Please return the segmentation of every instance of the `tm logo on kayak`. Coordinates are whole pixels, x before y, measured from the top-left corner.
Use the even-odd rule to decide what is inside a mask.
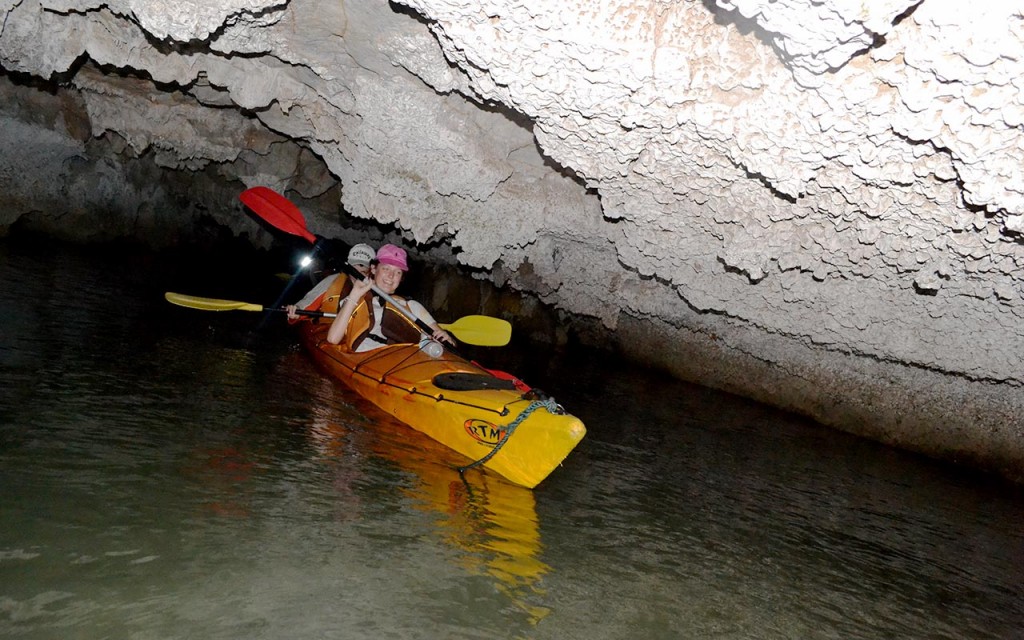
[[[464,424],[464,428],[469,435],[479,442],[491,445],[496,445],[501,441],[506,432],[505,427],[500,427],[491,423],[478,419],[469,419]]]

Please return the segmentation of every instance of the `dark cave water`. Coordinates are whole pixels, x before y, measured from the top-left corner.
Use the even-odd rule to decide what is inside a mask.
[[[545,389],[586,423],[589,434],[561,468],[532,492],[476,471],[461,479],[452,467],[467,461],[395,421],[319,373],[278,318],[256,333],[260,314],[202,312],[169,306],[161,296],[168,290],[268,304],[275,297],[264,266],[242,258],[206,263],[206,256],[156,256],[128,249],[83,249],[17,237],[0,242],[0,638],[19,638],[801,638],[1021,638],[1024,619],[1024,494],[1021,488],[840,434],[751,402],[671,380],[598,354],[531,347],[494,352],[492,362]]]

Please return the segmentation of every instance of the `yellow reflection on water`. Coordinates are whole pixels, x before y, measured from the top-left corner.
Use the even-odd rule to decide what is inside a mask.
[[[437,514],[435,521],[439,534],[446,543],[465,552],[460,557],[464,568],[471,573],[483,573],[496,579],[495,585],[502,592],[535,623],[544,618],[550,611],[531,602],[543,595],[542,578],[551,568],[539,559],[542,547],[533,493],[527,489],[509,484],[496,477],[479,472],[469,474],[463,479],[454,471],[446,472],[435,464],[432,469],[422,468],[420,485],[406,490],[423,508]]]
[[[330,381],[325,381],[331,388],[323,388],[317,396],[335,396],[330,402],[318,403],[309,435],[322,455],[336,459],[356,455],[353,449],[388,460],[407,472],[413,481],[395,489],[403,492],[418,509],[433,516],[437,534],[442,541],[461,552],[458,556],[461,567],[470,574],[490,576],[499,590],[535,624],[549,614],[550,610],[535,603],[544,596],[543,577],[551,568],[540,559],[543,548],[533,492],[479,470],[470,470],[461,476],[454,468],[467,463],[465,458],[389,416],[354,394],[344,393],[345,407],[339,407],[337,389]],[[365,429],[352,428],[353,421],[366,423]],[[348,499],[359,500],[349,494]]]

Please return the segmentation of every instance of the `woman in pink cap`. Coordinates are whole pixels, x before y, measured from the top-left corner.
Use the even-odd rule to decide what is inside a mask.
[[[352,290],[342,304],[327,334],[327,341],[333,344],[340,344],[344,340],[353,351],[361,352],[400,342],[419,342],[421,337],[419,329],[402,312],[371,292],[371,284],[387,294],[430,327],[433,339],[454,345],[455,341],[448,332],[440,328],[429,312],[419,303],[413,300],[405,300],[393,295],[408,268],[407,255],[404,249],[392,244],[385,244],[377,250],[369,278],[353,282]]]

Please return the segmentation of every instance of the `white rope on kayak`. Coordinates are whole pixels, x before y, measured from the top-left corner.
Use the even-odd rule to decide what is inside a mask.
[[[546,408],[550,413],[554,414],[562,411],[560,406],[550,397],[543,400],[534,400],[506,427],[504,427],[505,433],[504,437],[500,440],[490,452],[482,458],[468,465],[456,468],[460,474],[467,470],[474,468],[485,463],[495,455],[504,445],[509,439],[517,427],[530,415],[539,408]]]

